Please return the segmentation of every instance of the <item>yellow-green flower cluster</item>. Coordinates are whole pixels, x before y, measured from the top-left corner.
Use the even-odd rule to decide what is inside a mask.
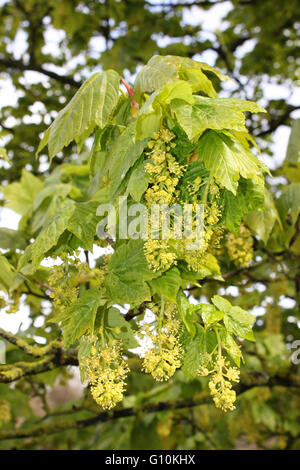
[[[207,211],[206,212],[205,223],[211,225],[215,225],[218,221],[221,215],[221,211],[216,201],[213,201],[210,206],[209,210]]]
[[[61,254],[60,257],[63,262],[61,265],[56,265],[52,267],[48,282],[51,289],[50,296],[53,300],[53,307],[55,312],[60,312],[71,305],[77,298],[80,285],[91,281],[92,279],[97,278],[97,282],[101,282],[102,276],[104,279],[104,274],[101,269],[98,268],[90,269],[87,263],[80,261],[76,256],[72,257],[67,254]]]
[[[235,409],[236,393],[232,388],[232,382],[239,382],[240,371],[235,367],[230,367],[229,362],[228,363],[220,353],[215,360],[213,369],[209,370],[207,367],[201,366],[198,371],[199,376],[207,376],[212,374],[208,385],[216,407],[221,409],[225,412],[230,411]]]
[[[20,289],[18,289],[10,293],[9,297],[7,301],[2,297],[0,299],[0,308],[6,309],[6,313],[17,313],[20,307],[20,302],[22,293]]]
[[[174,145],[172,141],[176,136],[169,129],[162,127],[158,133],[154,133],[153,140],[149,142],[148,147],[150,149],[148,161],[146,161],[145,168],[150,177],[149,182],[149,186],[145,194],[145,200],[149,208],[152,204],[164,204],[171,205],[176,202],[179,192],[176,188],[180,178],[184,172],[184,166],[180,165],[170,151]],[[176,255],[168,240],[150,239],[145,242],[145,254],[149,267],[155,271],[162,269],[168,269],[176,260]],[[161,229],[163,216],[161,214],[157,223],[159,233]]]
[[[195,272],[199,272],[205,263],[205,246],[203,249],[195,250],[187,250],[185,249],[182,258],[186,261],[188,269]],[[185,248],[185,244],[184,247]]]
[[[238,236],[235,236],[231,233],[227,235],[226,243],[226,247],[228,252],[229,258],[238,266],[247,267],[253,258],[253,240],[250,232],[245,226],[241,226]]]
[[[220,216],[221,212],[216,202],[213,202],[204,212],[203,216],[204,218],[202,237],[198,241],[199,249],[188,250],[189,243],[195,242],[195,239],[177,240],[176,245],[177,259],[183,259],[187,264],[188,269],[196,272],[202,269],[206,262],[206,257],[208,253],[216,253],[219,249],[220,245],[220,241],[223,235],[223,231],[221,227],[216,226]],[[195,234],[196,231],[196,222],[194,219],[192,229]]]
[[[169,241],[163,240],[150,239],[145,242],[144,246],[144,250],[147,261],[150,268],[154,271],[162,270],[166,270],[170,268],[174,264],[176,264],[176,254],[173,249],[170,245]]]
[[[53,300],[53,308],[55,312],[60,312],[72,304],[76,299],[78,295],[78,287],[76,286],[75,277],[66,275],[64,265],[59,266],[54,266],[52,269],[51,274],[49,278],[49,285],[51,289],[50,296]],[[77,282],[77,276],[76,279]]]
[[[187,186],[188,188],[189,193],[189,197],[192,202],[197,202],[198,197],[197,196],[200,188],[204,183],[203,179],[199,176],[195,178],[196,179],[192,182],[189,182]]]
[[[155,271],[168,269],[179,260],[186,261],[188,269],[198,271],[202,268],[205,254],[211,251],[216,252],[219,248],[219,242],[222,235],[222,230],[216,226],[221,215],[221,211],[217,201],[219,197],[219,188],[212,180],[206,181],[199,176],[192,182],[188,183],[189,193],[189,201],[193,204],[192,217],[189,229],[190,237],[187,232],[186,219],[184,223],[184,237],[175,235],[175,217],[171,222],[172,229],[168,239],[161,239],[164,216],[163,211],[157,216],[155,237],[150,226],[151,238],[144,243],[145,254],[149,267]],[[158,133],[154,134],[154,138],[148,143],[149,157],[146,161],[145,168],[150,177],[149,186],[145,194],[145,199],[148,206],[155,204],[161,205],[184,204],[184,200],[180,200],[180,192],[178,188],[178,183],[186,168],[178,163],[172,153],[173,141],[175,134],[163,126]],[[205,209],[203,215],[204,222],[201,228],[203,232],[199,240],[199,234],[196,226],[199,222],[199,214],[197,210],[199,206],[199,191],[202,185],[206,185],[204,200]],[[208,203],[208,194],[212,200]],[[193,242],[194,248],[190,248]],[[152,226],[153,221],[151,216]]]
[[[145,169],[150,177],[149,181],[150,185],[145,194],[145,198],[148,205],[157,204],[172,204],[175,200],[178,193],[176,187],[180,178],[184,172],[184,166],[181,166],[170,152],[171,148],[175,146],[171,141],[175,138],[175,134],[168,129],[163,127],[158,133],[154,133],[154,140],[149,142],[148,147],[150,149],[149,156],[145,164]]]
[[[180,323],[175,316],[175,305],[171,303],[168,303],[160,314],[155,327],[149,328],[147,332],[149,337],[154,345],[146,352],[143,363],[143,369],[146,373],[150,373],[155,380],[160,381],[165,381],[171,378],[175,373],[177,368],[181,367],[183,350],[178,338]]]
[[[89,382],[91,386],[91,393],[95,401],[104,409],[112,409],[118,402],[122,401],[124,392],[126,387],[125,379],[129,371],[128,365],[122,356],[120,345],[116,342],[111,345],[107,345],[103,347],[97,347],[95,341],[91,350],[91,355],[85,359],[85,363],[84,366],[87,372]]]

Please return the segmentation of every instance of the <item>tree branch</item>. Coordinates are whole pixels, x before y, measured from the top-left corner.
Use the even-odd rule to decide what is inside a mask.
[[[269,127],[266,129],[255,133],[255,130],[253,133],[255,138],[256,137],[262,137],[271,133],[275,131],[279,126],[284,125],[285,125],[290,117],[290,114],[294,111],[300,109],[300,106],[294,106],[289,104],[287,107],[286,111],[280,116],[276,118],[271,118]]]
[[[211,403],[211,396],[207,391],[190,398],[155,403],[151,402],[132,407],[117,409],[110,411],[105,411],[90,418],[82,420],[61,420],[47,424],[35,426],[30,429],[20,429],[9,431],[0,431],[0,440],[31,438],[53,434],[59,432],[63,432],[70,429],[79,429],[118,419],[163,411],[169,411],[190,408],[209,403]],[[241,383],[238,387],[239,397],[243,393],[252,388],[259,387],[274,387],[278,385],[286,387],[295,387],[295,389],[300,389],[299,377],[292,377],[284,379],[280,377],[271,377],[266,380],[263,374],[257,373],[247,374],[247,382]],[[251,379],[249,384],[249,378]]]
[[[148,403],[133,407],[117,409],[113,411],[105,411],[91,418],[83,420],[63,420],[45,425],[36,426],[30,429],[20,429],[13,431],[0,431],[0,440],[15,439],[27,438],[45,435],[49,435],[58,432],[62,432],[69,429],[77,429],[84,428],[101,423],[127,417],[136,416],[142,413],[146,414],[155,412],[181,409],[195,407],[210,402],[211,399],[208,393],[205,392],[192,398],[181,400],[173,400],[166,402]]]
[[[24,285],[25,285],[27,289],[28,290],[23,293],[25,294],[35,296],[35,297],[40,298],[46,300],[51,300],[51,299],[46,293],[42,294],[37,293],[33,291],[32,290],[27,282],[24,281]]]
[[[26,341],[0,329],[0,336],[26,353],[41,360],[29,362],[19,362],[11,364],[0,365],[0,383],[10,383],[28,376],[34,375],[51,370],[61,366],[74,365],[78,365],[77,355],[75,351],[67,351],[62,349],[62,344],[60,340],[56,340],[49,343],[48,345],[41,347],[29,345]]]
[[[73,77],[60,75],[52,71],[50,71],[39,65],[34,63],[24,64],[21,60],[17,60],[10,58],[11,59],[4,58],[0,58],[0,67],[4,67],[10,69],[25,71],[35,71],[47,76],[60,82],[64,84],[68,84],[78,89],[81,85],[81,83],[74,80]]]
[[[50,355],[44,357],[38,361],[32,362],[18,362],[13,364],[9,364],[0,366],[0,383],[10,383],[23,378],[27,376],[30,376],[49,371],[61,366],[72,365],[78,365],[78,362],[73,355],[68,355],[58,354],[54,356]]]
[[[145,1],[145,5],[149,6],[150,7],[171,8],[180,8],[184,7],[189,8],[193,6],[197,6],[202,7],[210,6],[212,7],[215,5],[221,4],[226,2],[228,0],[218,0],[214,1],[206,0],[196,0],[194,1],[189,2],[163,3],[152,3],[149,1]],[[253,4],[253,0],[240,0],[238,5],[249,5]],[[135,1],[131,2],[130,0],[130,3],[138,3]]]
[[[28,354],[35,357],[42,357],[50,353],[58,350],[61,348],[62,344],[60,340],[56,340],[51,342],[47,345],[42,347],[37,346],[33,346],[29,344],[24,340],[15,336],[8,332],[0,328],[0,336],[12,344],[13,344]]]
[[[125,320],[128,321],[129,321],[137,316],[138,316],[145,312],[145,309],[146,311],[148,301],[144,301],[139,307],[131,309],[124,315]]]
[[[266,260],[262,260],[247,267],[240,267],[228,272],[224,274],[222,274],[223,279],[226,280],[236,276],[242,273],[249,277],[249,276],[248,272],[261,266],[266,262]],[[209,277],[205,278],[203,278],[198,281],[201,286],[205,283],[214,281],[217,282],[223,282],[218,279],[214,279]],[[199,286],[195,285],[194,285],[187,289],[186,290],[190,291],[195,289],[199,289]],[[259,282],[264,282],[262,281],[256,281]]]

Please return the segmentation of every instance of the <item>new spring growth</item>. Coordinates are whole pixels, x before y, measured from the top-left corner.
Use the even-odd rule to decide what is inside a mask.
[[[146,353],[143,363],[143,369],[146,373],[150,373],[155,380],[160,381],[165,381],[171,378],[179,367],[181,367],[183,351],[182,347],[180,344],[178,336],[181,324],[176,317],[176,306],[169,302],[165,304],[165,302],[162,298],[159,312],[155,307],[152,309],[157,311],[158,318],[154,326],[148,327],[148,336],[151,340],[153,345]]]
[[[154,134],[148,145],[148,157],[145,164],[145,169],[149,176],[149,185],[145,195],[145,200],[148,208],[154,205],[182,206],[188,203],[192,205],[193,209],[191,219],[188,225],[190,230],[185,230],[184,239],[175,235],[179,231],[180,219],[175,213],[172,222],[172,234],[166,239],[160,236],[163,231],[164,223],[164,214],[160,213],[155,221],[158,236],[145,241],[144,249],[149,268],[155,271],[169,269],[172,265],[176,265],[179,260],[184,260],[189,270],[198,271],[205,262],[205,255],[209,252],[215,251],[219,246],[219,241],[222,235],[222,230],[217,226],[221,213],[218,203],[219,189],[215,182],[211,179],[205,183],[198,175],[194,181],[188,183],[188,201],[183,199],[179,186],[181,179],[185,173],[187,166],[180,164],[172,153],[176,145],[174,141],[176,135],[166,127],[161,127],[160,131]],[[205,184],[204,198],[199,198],[199,190]],[[197,211],[199,207],[199,202],[203,203],[204,211],[200,215]],[[200,238],[197,230],[200,216],[202,221]]]
[[[247,267],[253,258],[253,240],[250,232],[245,226],[241,226],[239,231],[239,235],[235,236],[231,233],[228,234],[226,238],[226,245],[230,259],[238,266]]]
[[[108,345],[98,345],[97,338],[92,338],[88,340],[92,342],[91,353],[89,357],[85,358],[83,366],[85,367],[89,382],[91,386],[91,393],[95,401],[104,409],[110,409],[123,400],[123,396],[126,386],[125,380],[130,369],[122,356],[121,348],[119,342],[114,342]]]
[[[218,351],[212,362],[212,367],[209,371],[208,367],[200,366],[198,371],[198,375],[203,376],[207,376],[212,375],[208,385],[216,407],[224,411],[225,412],[234,410],[235,408],[234,404],[236,400],[236,392],[232,388],[232,382],[239,382],[240,378],[240,371],[235,367],[231,367],[229,362],[222,355],[222,348],[220,338],[218,332],[216,331],[218,342]]]

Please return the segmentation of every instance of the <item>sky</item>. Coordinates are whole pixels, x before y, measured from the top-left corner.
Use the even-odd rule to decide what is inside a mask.
[[[222,30],[227,24],[221,19],[227,14],[231,7],[231,3],[229,1],[215,6],[208,11],[204,11],[194,7],[184,12],[184,20],[186,24],[195,25],[201,23],[202,27],[201,38],[205,39],[210,37],[216,29]],[[281,126],[276,132],[273,146],[274,154],[273,158],[263,155],[261,158],[271,169],[279,165],[285,156],[290,131],[287,126]],[[29,326],[28,319],[28,312],[27,307],[23,307],[17,314],[9,315],[1,312],[0,317],[0,327],[5,328],[11,332],[16,333],[22,323],[24,329]],[[284,86],[266,83],[264,91],[265,95],[268,99],[280,98],[289,99],[290,104],[296,104],[300,102],[300,91],[299,87],[290,97],[290,90]],[[1,79],[0,84],[0,107],[17,102],[17,97],[13,87],[9,79],[5,80]],[[49,28],[46,34],[47,42],[44,52],[59,53],[58,43],[62,38],[63,32]],[[8,209],[3,209],[0,213],[0,227],[17,228],[20,217],[12,211]],[[19,33],[16,37],[13,45],[12,50],[16,59],[21,59],[24,51],[26,37],[24,33]],[[24,75],[27,83],[35,83],[42,80],[47,82],[47,78],[36,72],[26,71]],[[207,51],[199,55],[199,60],[203,61],[214,66],[215,58],[215,53],[212,51]],[[91,48],[99,51],[104,50],[105,45],[102,38],[94,38],[91,43]],[[254,46],[253,41],[248,41],[236,51],[240,57]],[[228,96],[230,92],[234,89],[234,85],[225,85],[225,88],[221,96]],[[52,68],[59,73],[66,73],[68,70]],[[293,118],[300,117],[300,111],[294,113]],[[163,46],[166,40],[162,37],[159,40]],[[0,0],[1,7],[7,0]],[[161,0],[153,0],[153,3],[157,2],[161,3]],[[264,106],[264,101],[260,103]]]

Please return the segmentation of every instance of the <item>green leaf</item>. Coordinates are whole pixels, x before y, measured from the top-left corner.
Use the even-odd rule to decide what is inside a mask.
[[[195,326],[195,335],[191,340],[190,336],[187,336],[185,341],[183,341],[185,352],[182,369],[183,372],[188,379],[192,379],[197,377],[197,372],[200,365],[207,365],[209,361],[207,354],[211,353],[217,343],[216,335],[214,331],[206,331],[201,325],[197,324]]]
[[[180,80],[170,83],[153,93],[146,101],[140,110],[137,120],[136,129],[136,138],[140,140],[147,138],[152,137],[153,133],[159,129],[164,107],[170,104],[175,100],[180,100],[180,102],[192,104],[194,102],[194,98],[192,94],[192,88],[187,82]]]
[[[110,273],[105,281],[107,289],[111,297],[112,301],[123,304],[140,302],[151,299],[150,288],[145,282],[161,275],[149,269],[143,250],[144,244],[143,240],[139,239],[137,240],[130,240],[117,248],[110,261],[108,267]]]
[[[176,156],[176,158],[179,162],[184,164],[187,163],[188,158],[196,149],[196,144],[188,139],[186,134],[179,126],[175,126],[172,130],[176,135],[176,138],[172,141],[176,146],[172,149],[172,153]],[[192,162],[187,166],[186,171],[183,176],[184,180],[188,172],[189,174],[191,170],[194,166],[196,163],[197,170],[207,173],[207,177],[209,175],[202,162]],[[189,175],[193,181],[198,175],[197,175],[193,179],[193,175]]]
[[[102,171],[104,177],[100,186],[100,188],[107,188],[109,196],[108,199],[114,199],[115,194],[125,177],[128,171],[140,157],[147,143],[147,140],[136,141],[136,121],[133,121],[113,143],[108,153],[106,163]],[[93,197],[97,200],[97,192]]]
[[[232,336],[226,329],[223,328],[219,330],[220,337],[222,342],[222,346],[224,347],[228,354],[232,359],[239,368],[240,366],[242,355],[241,350],[240,348],[235,341]]]
[[[8,292],[10,288],[13,284],[15,279],[15,275],[13,266],[9,263],[6,257],[2,255],[0,255],[0,289],[5,290],[3,291]]]
[[[136,122],[136,139],[141,140],[152,137],[153,133],[158,131],[160,127],[162,116],[162,108],[156,100],[159,94],[159,91],[156,91],[149,97],[139,111],[139,113]]]
[[[232,192],[225,189],[222,200],[223,206],[223,215],[222,220],[228,230],[237,235],[243,218],[243,212],[241,207],[240,198],[232,193]]]
[[[78,142],[83,135],[87,138],[92,132],[96,125],[102,129],[107,123],[119,100],[119,74],[113,70],[109,70],[104,72],[100,72],[93,75],[83,84],[69,103],[58,115],[46,132],[38,148],[37,155],[48,143],[49,155],[51,159],[66,146],[76,139]]]
[[[232,333],[244,339],[247,339],[251,341],[255,341],[253,333],[252,328],[251,328],[255,320],[254,316],[241,308],[237,306],[233,306],[229,301],[222,297],[218,295],[214,295],[211,300],[220,312],[224,313],[224,323],[228,333]]]
[[[138,74],[135,81],[134,88],[137,95],[139,95],[145,92],[151,92],[163,86],[172,81],[176,81],[179,77],[177,66],[176,62],[172,56],[164,56],[164,57],[156,55],[157,56],[152,57],[148,62],[141,70]]]
[[[203,92],[210,97],[217,97],[217,93],[214,88],[212,83],[204,73],[198,68],[185,68],[180,75],[190,84],[194,93],[199,92],[199,91]]]
[[[231,303],[229,301],[222,297],[218,295],[214,295],[211,300],[212,300],[213,304],[221,311],[225,313],[228,313],[232,307]]]
[[[145,92],[152,92],[171,82],[178,80],[181,78],[185,78],[185,73],[193,68],[213,73],[221,80],[227,80],[228,78],[216,69],[204,63],[195,61],[189,58],[178,56],[165,55],[167,56],[154,55],[141,70],[138,74],[135,81],[134,89],[138,97]],[[195,79],[191,79],[190,82],[192,85]]]
[[[0,248],[4,249],[13,250],[23,250],[26,248],[27,244],[26,234],[22,231],[5,228],[0,228]]]
[[[287,151],[285,159],[283,166],[284,173],[290,181],[295,183],[300,182],[300,123],[300,119],[298,119],[293,122],[289,140],[288,145]]]
[[[220,98],[210,99],[198,96],[195,103],[199,104],[204,103],[202,104],[208,103],[216,108],[220,113],[225,112],[229,114],[231,113],[235,115],[230,117],[233,123],[237,123],[241,120],[246,120],[242,112],[261,113],[266,113],[266,110],[262,106],[255,102],[249,100],[245,100],[237,98]]]
[[[265,193],[264,188],[264,178],[262,177],[257,179],[248,179],[240,178],[238,187],[237,196],[240,200],[240,204],[243,214],[247,213],[254,210],[263,210],[264,208]]]
[[[7,201],[5,206],[24,216],[29,216],[32,210],[34,201],[36,196],[42,189],[44,185],[40,180],[31,173],[23,169],[21,178],[20,182],[16,182],[9,185],[0,189],[4,192],[4,197]]]
[[[188,341],[186,346],[182,369],[183,372],[188,379],[192,379],[197,377],[197,372],[201,364],[205,362],[205,356],[207,352],[206,343],[206,333],[203,327],[197,324],[195,326],[195,334],[193,339]]]
[[[109,263],[108,269],[124,281],[147,281],[159,276],[162,273],[156,273],[149,269],[147,261],[144,252],[144,242],[140,239],[135,240],[130,240],[126,243],[124,243],[116,249]]]
[[[255,317],[251,314],[237,306],[233,306],[230,310],[224,317],[224,322],[225,326],[229,333],[232,333],[240,337],[251,341],[255,341],[252,329],[251,327],[254,323]]]
[[[247,179],[241,178],[239,184],[236,196],[225,188],[222,193],[222,204],[223,208],[222,221],[228,229],[228,230],[237,235],[239,231],[241,223],[247,213],[255,211],[256,213],[264,209],[265,192],[264,191],[264,180]],[[257,216],[260,217],[261,213]]]
[[[214,129],[219,130],[226,129],[230,129],[242,132],[246,131],[245,122],[245,117],[243,112],[247,111],[256,112],[264,112],[264,109],[259,105],[253,102],[240,99],[230,98],[208,98],[197,96],[195,98],[195,104],[189,105],[178,100],[172,104],[172,110],[174,111],[178,121],[181,126],[187,134],[190,140],[197,140],[203,133],[207,129]]]
[[[173,302],[176,303],[177,293],[181,285],[181,280],[180,271],[175,267],[174,267],[163,273],[160,277],[156,278],[149,281],[150,286],[153,291],[168,298]]]
[[[73,186],[70,184],[65,184],[61,183],[57,184],[56,183],[52,184],[47,184],[37,195],[34,201],[34,210],[36,211],[43,203],[46,199],[51,198],[55,196],[59,196],[63,199],[64,199],[70,194],[71,197],[77,193],[78,189]],[[79,192],[81,195],[80,190]]]
[[[197,272],[189,270],[184,263],[179,263],[180,271],[182,279],[188,280],[192,282],[198,281],[206,277],[211,277],[219,280],[223,280],[222,275],[221,277],[220,267],[216,258],[212,254],[208,253],[203,257],[203,263],[199,264],[199,268]]]
[[[74,193],[72,185],[66,184],[57,184],[51,185],[42,189],[35,199],[33,209],[34,207],[33,215],[31,219],[31,228],[33,234],[39,233],[42,229],[46,227],[49,221],[58,210],[58,205],[70,195],[70,197],[74,196]]]
[[[224,81],[231,80],[229,76],[225,75],[217,69],[203,62],[194,61],[192,60],[194,68],[195,67],[200,67],[201,69],[202,70],[206,72],[213,73],[220,81]],[[191,59],[185,57],[180,59],[182,59],[182,69],[184,69],[190,65],[192,66],[191,61]]]
[[[257,178],[263,167],[257,158],[238,141],[234,140],[227,135],[209,129],[200,139],[198,145],[199,154],[203,160],[205,166],[210,172],[211,176],[215,177],[216,181],[235,194],[238,186],[239,177],[241,176],[247,179]]]
[[[56,210],[54,214],[47,223],[45,228],[40,233],[34,242],[26,248],[24,255],[20,258],[18,268],[20,270],[32,259],[32,266],[35,267],[39,264],[46,255],[48,251],[56,245],[61,235],[67,229],[69,221],[74,212],[75,204],[72,200],[67,199],[62,202],[59,199],[56,203]]]
[[[289,246],[290,241],[295,233],[295,225],[298,219],[300,212],[300,183],[293,183],[284,188],[277,202],[277,206],[281,221],[282,221],[283,230],[281,236],[283,239],[286,246]]]
[[[178,311],[187,330],[191,336],[194,336],[196,332],[195,315],[195,306],[191,305],[183,291],[180,289],[177,294],[177,305]]]
[[[265,206],[264,210],[254,211],[251,212],[245,216],[244,220],[247,226],[262,239],[265,244],[267,243],[276,220],[278,221],[281,227],[281,221],[277,210],[274,202],[272,194],[265,188],[265,192],[264,205]]]
[[[300,183],[293,183],[284,188],[278,200],[278,204],[277,204],[279,212],[281,216],[282,221],[286,224],[291,224],[289,223],[295,224],[298,218],[300,210]]]
[[[83,244],[82,248],[92,251],[94,239],[96,234],[96,230],[99,219],[96,215],[96,211],[99,203],[93,202],[83,202],[81,203],[76,203],[74,210],[68,224],[67,229],[77,237]]]
[[[154,133],[158,131],[161,125],[162,117],[162,111],[159,107],[155,109],[153,107],[152,110],[148,112],[144,112],[143,107],[140,111],[140,113],[136,122],[136,138],[138,141],[143,139],[152,137]]]
[[[126,321],[124,317],[117,308],[112,307],[106,312],[105,317],[105,325],[113,330],[109,330],[109,335],[116,339],[121,341],[125,349],[131,349],[135,348],[139,346],[139,344],[135,338],[134,333],[128,321]]]
[[[195,98],[192,94],[192,89],[191,85],[186,82],[187,81],[179,80],[175,82],[166,85],[160,89],[155,93],[155,97],[153,101],[153,108],[157,105],[164,106],[170,104],[174,100],[180,100],[190,104],[194,104]]]
[[[193,141],[198,139],[203,132],[208,128],[205,121],[202,121],[199,115],[197,107],[188,104],[180,100],[176,100],[172,103],[171,110],[175,115],[177,119],[178,123],[185,132],[189,139]]]
[[[197,307],[197,312],[201,314],[204,323],[206,328],[210,327],[213,324],[223,319],[224,315],[224,313],[219,310],[216,309],[215,306],[208,304],[198,304]]]
[[[149,177],[147,173],[145,171],[144,164],[142,161],[133,171],[130,177],[128,184],[128,190],[130,194],[134,201],[139,202],[140,202],[141,198],[145,192],[148,186]]]
[[[78,356],[79,366],[81,381],[83,383],[87,381],[89,377],[89,374],[86,367],[86,363],[85,359],[90,357],[91,356],[92,344],[90,341],[87,341],[85,336],[82,336],[79,340]]]
[[[106,277],[105,281],[105,285],[111,300],[113,303],[117,303],[123,305],[124,303],[133,304],[140,303],[144,301],[151,301],[151,294],[150,289],[146,282],[141,281],[137,280],[135,281],[131,281],[120,279],[117,275],[113,273],[109,273]]]
[[[104,292],[100,292],[97,287],[87,290],[63,313],[62,325],[64,334],[64,342],[66,347],[70,347],[74,342],[87,332],[92,332],[93,330],[97,311],[99,307],[105,305],[107,300]],[[55,321],[60,321],[59,316]]]
[[[288,145],[287,151],[284,164],[288,166],[297,166],[300,161],[300,119],[297,119],[293,122],[290,135]]]

